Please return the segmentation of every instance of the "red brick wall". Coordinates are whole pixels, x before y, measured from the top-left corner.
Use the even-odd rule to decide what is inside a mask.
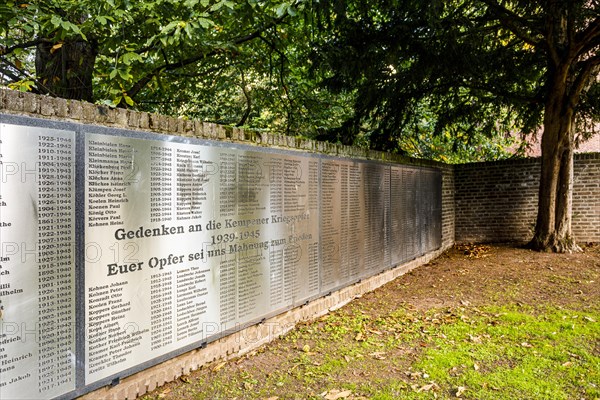
[[[456,207],[455,222],[455,239],[457,243],[466,242],[487,242],[510,241],[525,242],[531,239],[536,218],[540,170],[540,159],[513,160],[497,162],[456,165],[454,174]],[[573,234],[578,242],[600,242],[600,153],[576,154],[574,168],[573,225]]]

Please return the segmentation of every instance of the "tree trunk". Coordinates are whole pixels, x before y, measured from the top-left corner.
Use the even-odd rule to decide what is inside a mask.
[[[39,91],[43,94],[49,94],[55,97],[88,101],[93,101],[93,91],[92,80],[95,61],[98,53],[96,43],[92,41],[77,40],[65,42],[61,45],[49,43],[42,43],[36,47],[36,71],[40,84]]]
[[[538,212],[534,236],[529,244],[530,248],[540,251],[565,252],[581,251],[572,237],[571,228],[572,193],[573,183],[573,158],[574,142],[573,121],[574,111],[563,98],[558,91],[546,104],[542,142],[542,157],[541,174],[538,205]]]

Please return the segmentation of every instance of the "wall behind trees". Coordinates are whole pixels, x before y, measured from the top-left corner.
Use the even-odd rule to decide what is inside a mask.
[[[540,179],[540,158],[456,165],[454,171],[456,208],[455,221],[456,225],[455,242],[525,242],[531,239],[537,214],[538,190]],[[600,242],[600,153],[575,154],[574,165],[573,215],[573,234],[577,242]]]
[[[443,163],[406,157],[395,154],[361,148],[263,132],[258,132],[242,128],[230,127],[194,120],[187,120],[143,112],[138,112],[120,108],[114,109],[85,102],[50,97],[15,91],[0,89],[0,111],[14,114],[54,120],[98,125],[123,129],[137,130],[196,138],[209,139],[313,152],[344,157],[350,157],[412,165],[433,167],[441,169],[443,177],[442,200],[443,204],[442,221],[442,248],[453,246],[455,233],[455,221],[454,167]]]
[[[191,120],[186,120],[123,109],[114,109],[83,102],[67,100],[5,90],[0,90],[0,110],[10,113],[60,120],[186,136],[292,149],[342,156],[436,167],[443,170],[443,247],[459,242],[525,241],[530,240],[536,217],[540,162],[538,158],[482,163],[461,164],[453,166],[354,147],[228,127]],[[573,230],[576,240],[600,242],[600,153],[576,154],[573,211]]]
[[[10,113],[67,121],[162,133],[300,150],[343,156],[437,167],[443,170],[443,214],[442,218],[443,248],[456,242],[486,242],[513,241],[522,242],[530,240],[536,217],[540,162],[538,158],[482,163],[460,164],[454,166],[403,157],[387,153],[367,150],[355,147],[228,127],[191,120],[185,120],[123,109],[114,109],[83,102],[67,100],[5,90],[0,90],[0,110]],[[575,171],[573,213],[573,229],[576,240],[600,242],[600,152],[575,155]]]

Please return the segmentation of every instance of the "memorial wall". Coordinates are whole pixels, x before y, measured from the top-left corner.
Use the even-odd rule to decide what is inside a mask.
[[[436,169],[352,159],[221,142],[48,121],[0,114],[0,399],[73,398],[268,318],[441,247],[441,172]]]

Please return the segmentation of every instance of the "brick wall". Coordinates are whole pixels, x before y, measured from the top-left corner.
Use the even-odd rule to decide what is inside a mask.
[[[456,242],[493,242],[510,241],[525,242],[531,239],[536,219],[540,173],[540,159],[525,159],[486,163],[479,163],[456,165],[454,170],[456,209],[456,222],[455,238]],[[573,221],[573,233],[577,242],[600,242],[600,153],[575,154],[574,171]]]
[[[450,165],[447,165],[442,168],[442,248],[446,248],[451,246],[454,244],[455,232],[455,218],[456,210],[455,206],[456,202],[455,197],[455,189],[454,166]]]
[[[580,154],[575,156],[574,173],[574,189],[572,227],[575,238],[581,242],[600,242],[600,153],[590,153],[586,154]]]

